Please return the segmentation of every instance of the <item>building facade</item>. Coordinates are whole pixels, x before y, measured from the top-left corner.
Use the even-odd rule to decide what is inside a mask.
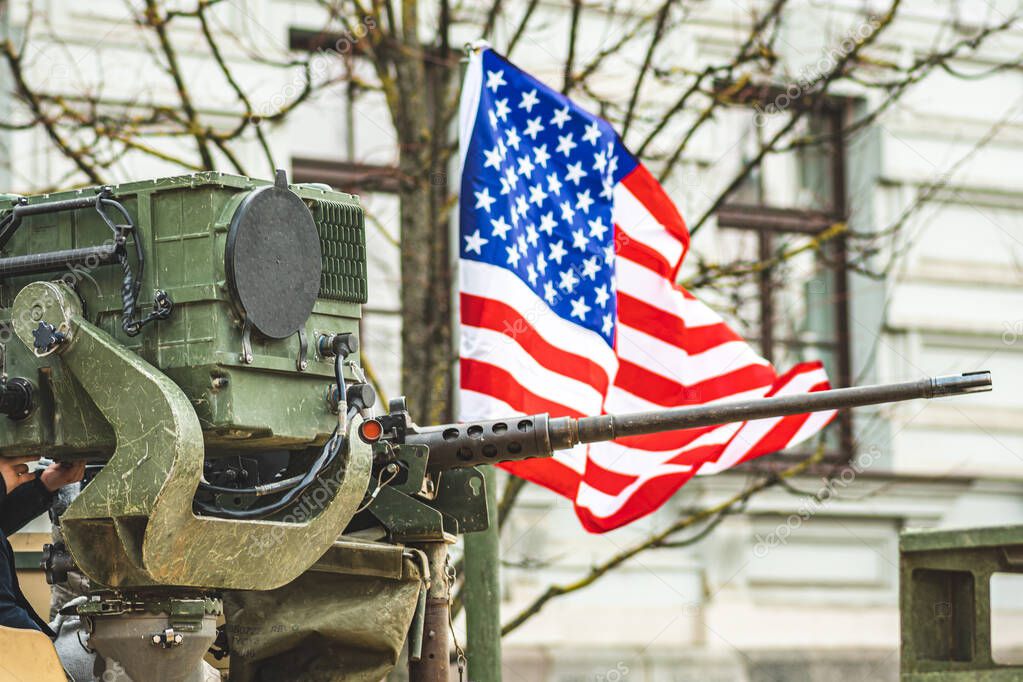
[[[1023,378],[1023,190],[1017,170],[1023,163],[1023,72],[1011,63],[1023,52],[1023,27],[1016,25],[930,73],[892,104],[891,93],[847,82],[795,132],[805,135],[863,119],[858,131],[818,150],[775,153],[712,212],[714,201],[762,141],[787,124],[787,106],[826,64],[842,58],[840,46],[886,10],[887,3],[847,0],[801,0],[786,11],[775,46],[781,76],[699,129],[665,185],[690,223],[707,212],[681,276],[686,283],[706,283],[720,263],[767,262],[756,274],[695,288],[782,369],[805,357],[823,357],[836,383],[873,383],[984,369],[994,372],[996,391],[969,399],[910,403],[863,410],[832,428],[821,465],[757,495],[696,543],[645,551],[585,589],[555,599],[504,641],[505,680],[642,681],[896,680],[898,667],[898,534],[907,527],[955,527],[1023,522],[1023,398],[1013,389]],[[362,343],[387,396],[400,391],[399,203],[393,172],[399,149],[383,96],[371,88],[355,88],[348,74],[373,79],[359,59],[355,34],[350,52],[324,53],[316,77],[331,82],[284,121],[266,128],[275,159],[299,181],[322,181],[362,195],[367,208],[371,287]],[[172,106],[175,98],[150,58],[153,47],[134,28],[123,2],[8,2],[2,29],[15,40],[31,36],[31,76],[49,95]],[[569,502],[532,486],[524,491],[502,534],[502,614],[507,622],[551,584],[567,584],[679,517],[729,499],[755,478],[793,461],[777,457],[760,466],[692,480],[659,513],[604,536],[582,532]],[[307,50],[325,18],[317,2],[231,1],[218,6],[216,29],[225,36],[226,59],[259,103],[300,91],[305,77],[260,61]],[[942,43],[1014,16],[1016,2],[941,2],[907,1],[870,54],[908,67]],[[765,3],[704,0],[675,21],[658,57],[664,69],[699,69],[730,59]],[[0,130],[0,189],[19,193],[82,181],[40,125]],[[538,76],[558,84],[571,1],[541,1],[513,60]],[[214,119],[236,107],[192,22],[173,26],[183,69],[198,86],[193,98]],[[594,55],[617,40],[631,19],[657,9],[637,0],[610,12],[602,3],[586,3],[579,20],[579,56]],[[1009,661],[1023,652],[1023,590],[1008,577],[996,585],[995,649]],[[644,57],[642,41],[630,43],[603,69],[596,87],[613,99]],[[108,168],[119,181],[181,172],[172,162],[129,153]],[[657,138],[665,156],[701,112],[694,107]],[[497,20],[491,41],[500,52],[515,34],[517,20]],[[237,152],[245,165],[267,175],[254,139]],[[665,81],[650,79],[643,94],[654,101],[678,96]],[[849,235],[809,249],[838,223]],[[0,121],[18,107],[7,97],[0,99]],[[188,141],[173,138],[160,142],[170,151]],[[460,38],[475,39],[472,26],[460,26]],[[9,92],[11,74],[2,73],[0,83]],[[676,538],[697,536],[699,523]],[[43,519],[28,531],[45,532]]]

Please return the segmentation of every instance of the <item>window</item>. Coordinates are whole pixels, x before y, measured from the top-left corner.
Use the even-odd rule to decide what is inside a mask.
[[[822,358],[834,387],[850,386],[851,374],[849,319],[849,288],[844,228],[848,213],[845,195],[845,147],[842,133],[849,104],[844,100],[827,100],[823,106],[807,112],[782,136],[778,153],[770,154],[739,184],[716,213],[722,263],[740,263],[716,294],[729,300],[708,301],[733,312],[732,319],[738,330],[782,371],[801,361]],[[765,101],[763,89],[740,94],[740,103],[747,105],[732,113],[745,129],[737,174],[777,132],[790,124],[792,114],[774,111],[768,115],[759,103]],[[827,452],[829,459],[845,461],[853,455],[852,422],[848,412],[842,412],[830,433]]]

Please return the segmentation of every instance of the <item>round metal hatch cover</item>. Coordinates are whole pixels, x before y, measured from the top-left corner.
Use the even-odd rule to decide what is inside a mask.
[[[236,210],[229,228],[226,250],[226,267],[229,283],[248,320],[258,332],[270,338],[281,339],[296,333],[305,323],[312,311],[319,292],[322,264],[319,235],[311,213],[302,200],[290,190],[277,186],[265,186],[250,192]]]

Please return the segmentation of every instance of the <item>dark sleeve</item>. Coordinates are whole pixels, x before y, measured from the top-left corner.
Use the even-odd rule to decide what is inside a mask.
[[[6,535],[10,535],[18,531],[29,522],[47,511],[54,499],[54,494],[47,490],[38,476],[33,480],[19,486],[0,500],[0,529]]]

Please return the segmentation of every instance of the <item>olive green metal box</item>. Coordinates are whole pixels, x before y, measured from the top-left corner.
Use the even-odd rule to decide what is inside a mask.
[[[53,357],[37,357],[12,334],[11,305],[16,294],[31,281],[61,279],[81,297],[86,318],[170,377],[188,395],[202,425],[207,455],[227,454],[243,449],[299,448],[325,439],[337,421],[324,397],[333,377],[333,361],[318,355],[315,341],[321,333],[357,333],[361,306],[367,299],[364,214],[357,197],[318,186],[277,184],[276,192],[286,192],[284,208],[258,205],[261,188],[273,187],[273,183],[218,173],[198,174],[3,201],[0,205],[0,219],[15,206],[52,205],[103,194],[122,205],[134,225],[124,249],[136,276],[139,268],[134,241],[138,240],[146,261],[140,283],[139,316],[153,308],[154,291],[164,290],[174,303],[169,318],[148,324],[134,337],[122,330],[122,290],[124,275],[121,263],[84,262],[43,274],[4,277],[0,285],[0,335],[6,376],[27,378],[35,387],[32,414],[21,420],[4,419],[0,429],[0,453],[101,457],[113,451],[113,433],[82,389]],[[0,256],[7,258],[111,244],[115,232],[94,207],[26,216]],[[292,334],[282,337],[275,323],[284,316],[315,272],[313,309]],[[249,223],[273,219],[276,232],[261,231],[235,236],[246,209]],[[299,227],[312,217],[320,250],[299,239]],[[258,308],[269,334],[246,322]],[[284,260],[303,272],[274,270]],[[232,248],[242,254],[231,260]]]

